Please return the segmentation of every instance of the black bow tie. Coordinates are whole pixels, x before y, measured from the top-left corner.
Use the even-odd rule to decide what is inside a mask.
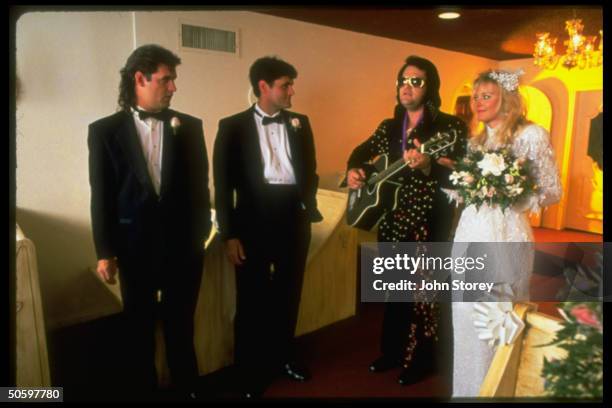
[[[170,112],[166,109],[159,112],[150,112],[141,110],[137,110],[140,120],[145,120],[148,118],[152,118],[156,119],[160,121],[164,121],[168,119],[169,113]]]
[[[280,113],[277,115],[273,117],[268,116],[264,116],[253,106],[253,108],[252,108],[256,115],[262,117],[262,123],[264,126],[269,124],[272,123],[276,123],[281,124],[284,122]]]
[[[272,117],[264,116],[262,119],[262,123],[264,126],[269,124],[271,123],[275,123],[282,124],[283,122],[283,120],[280,114],[278,116]]]

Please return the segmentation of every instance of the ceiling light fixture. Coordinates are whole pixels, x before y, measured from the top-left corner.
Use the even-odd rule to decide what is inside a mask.
[[[456,12],[443,12],[438,15],[439,18],[444,19],[455,19],[460,17],[460,14]]]
[[[563,42],[566,47],[565,55],[561,56],[556,54],[556,46],[557,38],[550,37],[550,33],[546,32],[536,34],[537,40],[534,47],[534,64],[546,69],[555,69],[559,61],[565,67],[569,69],[576,67],[583,69],[589,67],[596,67],[602,65],[603,59],[603,30],[599,30],[600,38],[597,49],[595,45],[598,36],[586,36],[582,35],[583,27],[582,20],[574,18],[565,22],[565,28],[568,33],[569,39]]]

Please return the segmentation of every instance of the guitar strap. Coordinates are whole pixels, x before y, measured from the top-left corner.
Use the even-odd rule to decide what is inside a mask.
[[[407,148],[408,143],[407,139],[408,135],[408,122],[409,118],[408,113],[409,112],[405,111],[404,116],[402,128],[402,150],[401,154],[403,155],[403,153]],[[424,111],[419,120],[415,125],[410,128],[411,131],[415,129],[423,120],[423,118],[426,113],[426,111]]]
[[[406,142],[407,136],[406,136],[408,120],[408,115],[407,110],[404,115],[402,130],[402,155],[406,148]]]

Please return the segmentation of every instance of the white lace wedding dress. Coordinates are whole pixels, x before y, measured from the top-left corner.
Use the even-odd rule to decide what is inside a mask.
[[[528,216],[528,211],[537,211],[542,207],[558,202],[561,194],[561,185],[548,132],[538,125],[532,124],[525,127],[515,139],[511,147],[513,154],[530,160],[532,175],[538,187],[537,191],[521,202],[503,212],[499,207],[483,205],[477,210],[473,204],[463,210],[454,236],[453,256],[460,256],[460,252],[464,251],[468,242],[533,242],[533,235]],[[488,370],[494,351],[485,341],[479,339],[475,330],[472,317],[474,302],[456,302],[452,303],[452,317],[454,342],[453,365],[453,397],[473,397],[478,396],[481,384]],[[496,270],[505,272],[492,282],[509,283],[515,295],[515,299],[527,299],[533,262],[533,248],[529,245],[504,246],[498,245],[489,246],[495,254],[488,254],[490,259],[495,259]],[[493,129],[487,127],[487,139],[484,145],[485,150],[496,149],[501,147]]]

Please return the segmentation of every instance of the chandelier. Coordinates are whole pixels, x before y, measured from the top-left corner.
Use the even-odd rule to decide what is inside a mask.
[[[602,65],[603,59],[603,30],[599,30],[600,37],[597,49],[595,45],[598,36],[586,36],[582,35],[583,27],[582,20],[574,18],[565,22],[565,29],[568,33],[569,39],[563,42],[566,47],[566,51],[564,55],[558,55],[556,52],[556,46],[557,38],[550,37],[550,33],[546,32],[536,34],[537,39],[534,49],[534,64],[540,67],[548,69],[555,69],[560,62],[567,69],[578,67],[582,69],[590,67],[596,67]]]

